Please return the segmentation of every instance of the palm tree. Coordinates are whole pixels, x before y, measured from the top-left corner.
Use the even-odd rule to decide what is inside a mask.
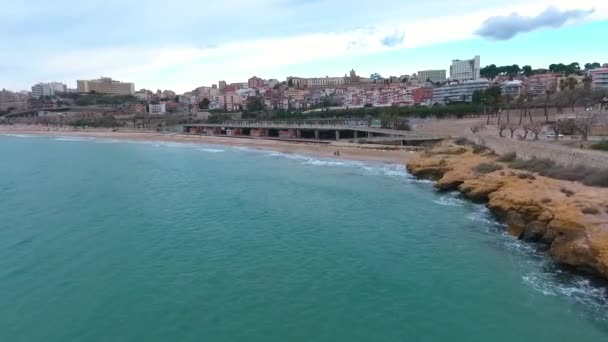
[[[548,108],[551,95],[555,93],[556,92],[552,89],[547,89],[546,91],[545,106],[544,110],[546,121],[547,124],[549,121],[548,112]]]
[[[520,116],[518,125],[521,125],[523,120],[524,110],[524,104],[526,100],[527,96],[525,95],[521,95],[518,99],[517,103],[520,109]]]
[[[564,91],[568,86],[565,79],[563,78],[561,78],[559,82],[559,87],[561,91]]]
[[[584,77],[582,81],[584,85],[584,88],[588,90],[589,89],[591,89],[592,82],[592,78],[588,75]]]
[[[511,95],[507,94],[504,99],[507,106],[507,124],[510,124],[510,112],[511,102],[513,101],[513,97]]]
[[[578,80],[576,78],[572,77],[568,77],[565,82],[567,86],[570,90],[574,90],[578,84]]]

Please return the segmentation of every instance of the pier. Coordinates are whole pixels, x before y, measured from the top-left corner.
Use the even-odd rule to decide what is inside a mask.
[[[271,139],[316,142],[341,141],[357,143],[412,145],[417,145],[423,142],[441,141],[444,137],[426,134],[409,130],[404,130],[389,128],[375,127],[366,121],[324,122],[305,122],[241,121],[230,121],[216,124],[207,123],[203,124],[184,124],[183,133],[217,136],[249,137]]]

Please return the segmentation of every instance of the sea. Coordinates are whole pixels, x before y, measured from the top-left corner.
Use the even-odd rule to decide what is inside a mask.
[[[558,267],[538,247],[511,239],[484,206],[464,201],[458,194],[435,192],[432,183],[414,179],[402,165],[332,159],[224,146],[64,137],[42,137],[14,134],[0,135],[0,341],[265,341],[535,341],[608,341],[608,297],[605,284]]]

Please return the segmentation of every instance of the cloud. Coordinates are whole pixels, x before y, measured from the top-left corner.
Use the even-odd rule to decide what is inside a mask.
[[[561,11],[554,7],[550,7],[535,17],[528,16],[524,16],[514,13],[507,16],[493,16],[484,21],[482,25],[474,32],[481,37],[496,40],[508,40],[520,33],[530,32],[538,29],[550,27],[551,28],[558,28],[570,21],[587,17],[592,14],[595,10],[581,10],[577,9]]]
[[[382,46],[383,45],[387,47],[393,47],[402,44],[404,40],[404,36],[406,36],[401,32],[396,31],[390,35],[386,36],[381,39]]]

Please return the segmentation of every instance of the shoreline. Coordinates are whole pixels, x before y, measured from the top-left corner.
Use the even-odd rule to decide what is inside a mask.
[[[21,134],[37,136],[64,137],[86,137],[104,139],[112,139],[128,141],[157,141],[239,147],[245,147],[260,150],[267,150],[290,154],[305,154],[317,157],[358,161],[369,161],[404,165],[409,161],[418,156],[418,152],[401,150],[389,150],[362,148],[350,146],[301,142],[294,142],[264,139],[193,135],[178,133],[163,133],[148,131],[114,131],[98,129],[66,130],[51,130],[47,127],[29,126],[0,126],[0,135]],[[339,151],[341,156],[335,156],[334,151]]]
[[[407,163],[406,168],[416,178],[433,180],[435,188],[441,191],[456,191],[465,198],[474,203],[485,204],[493,216],[500,222],[506,224],[506,231],[515,239],[529,243],[546,252],[548,257],[563,267],[592,278],[596,278],[608,285],[608,205],[601,200],[608,197],[608,188],[587,186],[577,182],[553,179],[521,170],[510,168],[508,164],[497,160],[497,156],[490,151],[476,151],[472,148],[451,144],[445,142]],[[487,168],[488,164],[496,165],[495,170],[478,171],[481,164]]]

